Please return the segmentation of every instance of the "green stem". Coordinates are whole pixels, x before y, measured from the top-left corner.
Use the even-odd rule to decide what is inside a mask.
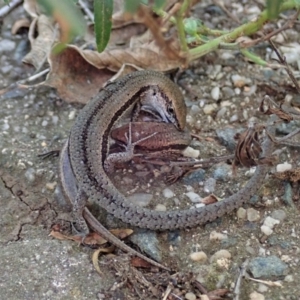
[[[181,49],[185,52],[187,52],[189,50],[187,45],[184,28],[183,18],[185,13],[189,7],[190,3],[191,0],[184,0],[179,11],[177,12],[175,17],[176,21],[176,25],[178,33],[179,41],[180,41]]]
[[[205,44],[193,49],[189,49],[189,55],[188,59],[191,61],[196,59],[212,51],[217,49],[221,43],[229,43],[236,40],[238,37],[251,35],[256,32],[263,27],[264,24],[268,21],[267,10],[264,10],[257,18],[257,19],[244,24],[239,27],[234,29],[230,32],[214,39],[210,41]],[[281,4],[280,11],[281,12],[291,9],[295,9],[296,5],[294,0],[289,0]]]

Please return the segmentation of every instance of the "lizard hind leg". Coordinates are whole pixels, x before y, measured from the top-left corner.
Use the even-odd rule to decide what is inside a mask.
[[[127,144],[125,147],[125,151],[123,152],[115,153],[108,155],[106,159],[105,158],[104,167],[105,171],[110,174],[113,173],[114,169],[114,165],[117,163],[123,163],[131,160],[134,156],[134,150],[135,146],[144,141],[152,137],[158,133],[156,132],[152,133],[145,137],[141,138],[134,142],[132,142],[132,134],[131,121],[129,124],[128,133],[129,134],[125,133]]]
[[[90,233],[90,231],[86,222],[83,216],[83,212],[85,208],[88,198],[88,197],[84,191],[80,188],[79,188],[77,193],[76,198],[73,204],[72,215],[73,221],[72,225],[73,229],[76,233],[81,235],[85,238],[86,235]]]

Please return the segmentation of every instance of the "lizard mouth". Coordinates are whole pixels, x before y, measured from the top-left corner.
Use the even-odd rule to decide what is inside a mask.
[[[149,121],[163,122],[168,123],[174,123],[174,120],[164,112],[164,110],[159,107],[152,108],[154,107],[147,105],[143,105],[141,109],[144,113],[148,114]]]

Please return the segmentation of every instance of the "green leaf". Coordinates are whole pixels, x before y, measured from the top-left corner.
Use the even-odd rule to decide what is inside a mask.
[[[164,6],[166,2],[166,0],[154,0],[154,9],[162,9]]]
[[[138,0],[125,0],[125,11],[133,14],[134,13],[136,12],[139,6],[142,1]]]
[[[283,2],[283,0],[267,0],[266,7],[267,5],[267,13],[268,17],[270,20],[275,19],[278,17],[280,9],[280,7]]]
[[[197,34],[198,28],[202,25],[201,21],[198,19],[192,18],[188,18],[184,20],[184,28],[186,33],[192,36],[198,35]]]
[[[107,45],[109,41],[112,24],[113,2],[112,0],[94,0],[94,9],[95,27],[95,31],[97,48],[98,52],[102,52],[105,48]]]
[[[4,3],[7,5],[9,5],[10,0],[4,0]]]
[[[61,31],[61,42],[66,43],[70,42],[74,37],[83,35],[86,29],[86,25],[82,13],[78,9],[72,0],[63,0],[65,1],[57,0],[38,0],[38,4],[44,9],[46,14],[51,16],[59,23]]]

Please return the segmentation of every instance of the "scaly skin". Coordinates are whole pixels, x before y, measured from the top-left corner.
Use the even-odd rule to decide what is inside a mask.
[[[185,108],[182,112],[178,107],[184,107],[183,99],[176,85],[159,73],[151,71],[143,71],[131,74],[117,82],[111,84],[103,90],[83,108],[76,120],[70,135],[68,151],[73,172],[78,183],[78,192],[74,206],[74,213],[80,215],[85,207],[87,197],[97,203],[111,214],[125,222],[139,227],[160,230],[191,227],[206,223],[234,210],[250,199],[258,190],[262,184],[269,167],[264,165],[258,166],[253,176],[239,192],[221,201],[202,208],[161,212],[138,207],[127,201],[125,196],[121,194],[109,179],[103,167],[105,161],[108,154],[108,136],[113,126],[121,116],[139,101],[138,95],[150,86],[157,88],[161,91],[163,98],[173,106],[170,111],[175,113],[178,128],[183,130],[179,120],[185,120]],[[272,143],[267,137],[263,147],[263,156],[270,156],[272,151]],[[86,197],[81,197],[85,193]]]

